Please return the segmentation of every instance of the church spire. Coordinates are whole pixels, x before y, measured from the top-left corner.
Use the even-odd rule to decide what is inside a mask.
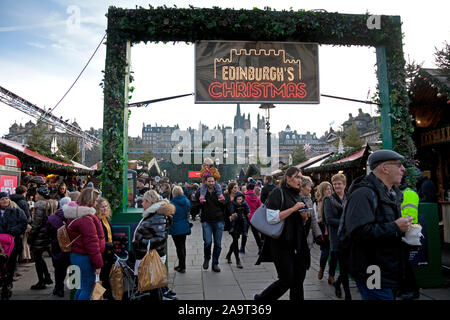
[[[240,115],[240,104],[237,104],[237,111],[236,113],[239,117]]]

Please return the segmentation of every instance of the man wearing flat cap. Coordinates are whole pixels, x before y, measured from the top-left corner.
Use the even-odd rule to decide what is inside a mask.
[[[22,209],[19,208],[17,204],[10,200],[9,195],[4,192],[0,192],[0,234],[9,234],[13,236],[15,245],[13,250],[11,253],[7,263],[7,282],[9,289],[11,289],[18,256],[23,251],[23,242],[22,237],[27,227],[27,217]]]
[[[404,157],[393,150],[377,150],[369,156],[368,162],[372,173],[354,182],[349,191],[350,195],[346,206],[345,221],[345,230],[349,240],[349,267],[351,275],[355,280],[359,291],[363,300],[394,300],[405,270],[404,262],[401,257],[404,249],[402,245],[402,237],[411,227],[412,217],[401,217],[402,194],[398,187],[406,170],[402,163]],[[374,269],[379,270],[379,276],[376,280],[377,274]]]

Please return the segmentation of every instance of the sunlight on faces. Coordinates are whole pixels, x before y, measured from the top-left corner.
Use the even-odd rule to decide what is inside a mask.
[[[288,185],[296,189],[300,189],[302,177],[302,174],[299,170],[299,172],[293,175],[292,177],[286,176],[286,181]]]
[[[379,165],[380,169],[381,172],[388,178],[390,183],[398,185],[401,183],[402,178],[406,171],[401,161],[388,161],[384,162]]]
[[[333,184],[334,191],[338,194],[340,194],[344,193],[344,192],[346,185],[343,181],[339,180],[335,180],[332,184]]]
[[[208,188],[214,188],[215,182],[215,181],[214,177],[208,177],[207,180],[207,184]]]

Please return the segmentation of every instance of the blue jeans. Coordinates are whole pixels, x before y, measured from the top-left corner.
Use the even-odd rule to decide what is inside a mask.
[[[95,270],[92,265],[88,255],[77,254],[72,252],[70,255],[71,262],[73,265],[77,265],[80,269],[81,275],[80,288],[75,292],[74,300],[90,300],[95,282]]]
[[[221,245],[222,235],[224,227],[224,221],[212,223],[206,222],[202,222],[203,237],[204,243],[204,256],[205,260],[211,260],[211,253],[212,241],[214,238],[214,244],[212,265],[219,265],[219,258],[221,251]]]
[[[361,295],[361,299],[364,300],[395,300],[395,295],[396,297],[394,290],[389,288],[381,289],[368,289],[366,285],[358,282],[356,282],[357,287]]]

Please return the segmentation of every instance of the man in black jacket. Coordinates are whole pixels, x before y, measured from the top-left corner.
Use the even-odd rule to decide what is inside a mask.
[[[273,184],[273,177],[270,175],[266,175],[264,178],[264,184],[261,193],[261,202],[264,203],[265,203],[266,200],[271,191],[277,187]]]
[[[7,280],[9,288],[12,288],[12,284],[18,256],[23,251],[22,237],[27,227],[27,218],[24,212],[14,202],[10,201],[8,194],[4,192],[0,192],[0,233],[14,235],[14,248],[8,260],[7,267]]]
[[[405,270],[404,262],[402,260],[403,252],[402,237],[411,227],[412,217],[401,217],[402,194],[398,188],[405,170],[402,164],[403,156],[391,150],[378,150],[369,156],[369,162],[371,173],[353,186],[349,191],[350,195],[345,210],[345,225],[346,235],[350,238],[349,249],[349,265],[350,273],[355,280],[363,300],[394,300]]]
[[[225,207],[223,203],[218,200],[218,197],[214,187],[216,182],[214,176],[211,175],[206,178],[207,190],[205,198],[206,201],[202,204],[201,219],[203,233],[204,247],[204,260],[203,267],[206,271],[209,266],[209,262],[211,258],[211,253],[212,241],[214,240],[213,258],[212,265],[212,270],[215,272],[220,272],[219,263],[219,258],[221,251],[221,246],[222,234],[224,227],[224,211]]]
[[[24,212],[27,218],[29,224],[30,222],[31,224],[31,216],[28,203],[25,198],[26,192],[27,194],[27,189],[25,186],[21,185],[16,188],[15,192],[17,193],[10,195],[10,200],[15,202]]]

